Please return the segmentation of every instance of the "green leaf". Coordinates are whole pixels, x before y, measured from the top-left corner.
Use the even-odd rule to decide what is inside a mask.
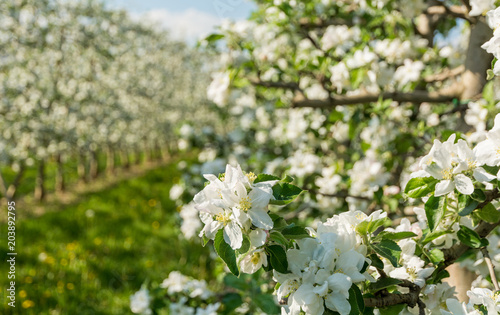
[[[217,233],[214,242],[214,247],[217,253],[223,260],[225,262],[232,273],[237,276],[239,275],[239,271],[237,265],[235,252],[230,246],[230,245],[225,242],[223,235],[223,229],[220,229]]]
[[[369,257],[372,262],[371,265],[376,268],[380,269],[384,269],[384,264],[382,260],[375,254],[371,254]]]
[[[473,193],[471,194],[471,198],[480,202],[484,202],[486,200],[486,196],[483,190],[479,189],[475,189]],[[496,176],[496,172],[494,175]]]
[[[491,204],[493,203],[488,203],[487,205],[482,208],[477,210],[477,214],[481,220],[491,223],[497,223],[500,219],[500,212]]]
[[[453,231],[447,230],[441,230],[439,231],[435,231],[431,233],[426,234],[425,238],[422,241],[422,245],[424,245],[443,235],[451,233]]]
[[[294,178],[288,175],[286,175],[281,181],[285,183],[290,183],[294,181]]]
[[[360,273],[364,273],[368,268],[370,265],[367,261],[365,261],[363,266],[361,270],[360,269]]]
[[[474,230],[470,229],[466,226],[460,225],[460,229],[457,233],[457,236],[460,241],[461,242],[466,245],[472,248],[480,248],[488,245],[488,241],[486,239],[482,239]]]
[[[261,310],[267,314],[280,314],[280,308],[275,302],[273,296],[266,294],[260,294],[256,296],[252,300]]]
[[[381,242],[373,244],[371,244],[371,246],[375,252],[379,254],[379,255],[388,259],[394,267],[398,267],[398,263],[401,253],[401,249],[398,244],[391,240],[382,240]]]
[[[383,219],[379,219],[370,221],[363,221],[356,226],[356,231],[361,235],[371,234],[372,233],[376,231],[376,229],[383,225],[384,225],[387,220],[387,218],[381,218]]]
[[[275,199],[270,201],[270,204],[279,205],[285,205],[290,203],[302,193],[302,189],[294,185],[287,183],[279,183],[273,186],[273,195]]]
[[[269,236],[270,240],[275,242],[283,246],[288,247],[289,245],[289,241],[278,231],[272,231]]]
[[[431,231],[434,231],[443,217],[446,211],[447,207],[447,201],[446,196],[435,197],[431,195],[425,204],[425,209],[426,215],[428,222],[429,227]]]
[[[379,308],[380,314],[389,315],[399,315],[403,310],[406,306],[406,304],[399,304],[395,305],[383,308]]]
[[[473,199],[471,196],[467,195],[459,195],[458,202],[459,213],[457,213],[461,216],[464,216],[470,214],[476,207],[479,203],[478,201]]]
[[[387,277],[383,278],[380,278],[377,282],[373,283],[370,283],[369,288],[368,288],[370,292],[374,293],[383,289],[402,283],[402,281],[398,279]]]
[[[250,240],[248,236],[244,234],[243,235],[243,239],[242,246],[236,251],[240,254],[244,254],[247,253],[250,247]]]
[[[309,238],[310,236],[305,228],[298,226],[290,225],[282,230],[282,235],[289,239],[296,239]]]
[[[440,250],[436,248],[432,250],[431,250],[429,254],[430,254],[430,258],[433,263],[436,264],[441,263],[439,262],[444,261],[444,253]]]
[[[488,81],[493,79],[495,76],[494,71],[491,69],[487,69],[487,76],[486,80]]]
[[[269,213],[270,216],[273,221],[273,229],[276,230],[280,231],[287,227],[288,225],[286,221],[280,216],[276,214],[272,213]]]
[[[267,252],[269,253],[270,257],[270,265],[277,271],[281,273],[288,273],[288,263],[285,250],[284,250],[282,246],[278,245],[271,245],[267,247]]]
[[[227,293],[222,299],[222,304],[224,305],[223,314],[229,314],[244,303],[240,295],[236,293]]]
[[[265,174],[259,174],[256,179],[255,179],[253,183],[256,184],[260,182],[272,181],[277,180],[279,181],[281,179],[278,177],[273,175]]]
[[[416,178],[412,178],[406,185],[404,192],[406,195],[412,198],[418,198],[426,196],[434,191],[435,186],[438,180],[432,177],[418,177]]]
[[[397,232],[393,233],[393,232],[382,231],[377,235],[376,240],[388,239],[391,240],[400,240],[408,238],[416,237],[417,236],[415,233],[411,232],[407,232],[405,231],[401,232]]]
[[[351,307],[350,315],[356,315],[363,314],[365,306],[364,303],[363,297],[361,292],[357,285],[353,284],[349,290],[349,296],[348,300]]]
[[[203,234],[202,241],[202,246],[205,247],[206,245],[210,240],[209,238],[208,238],[204,235]]]
[[[218,34],[215,33],[211,34],[205,38],[205,41],[210,42],[214,42],[219,40],[225,37],[224,36],[223,34]]]
[[[227,274],[224,278],[224,284],[229,287],[230,287],[243,291],[249,290],[251,285],[244,280],[243,278],[239,278],[236,276],[232,274]]]
[[[448,278],[450,275],[448,271],[437,268],[429,278],[431,285],[432,283],[434,284],[439,283],[443,280],[442,279]]]

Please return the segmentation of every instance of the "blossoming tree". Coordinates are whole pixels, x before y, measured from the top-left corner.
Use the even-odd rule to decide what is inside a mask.
[[[276,283],[275,294],[284,314],[496,314],[500,308],[497,293],[499,287],[494,268],[498,261],[489,257],[499,249],[496,228],[500,222],[498,200],[500,119],[496,102],[498,65],[491,62],[499,56],[498,25],[500,10],[496,1],[394,1],[386,0],[318,1],[257,1],[258,9],[249,21],[225,24],[204,42],[208,48],[221,49],[214,42],[223,40],[226,46],[221,52],[221,68],[208,88],[208,96],[221,111],[232,113],[238,125],[228,136],[224,146],[206,148],[202,155],[208,183],[183,210],[186,225],[183,231],[192,238],[198,230],[205,243],[212,239],[215,250],[233,274],[270,272]],[[445,281],[450,275],[448,267],[459,260],[480,274],[472,289],[470,282],[459,297],[465,304],[456,300],[454,287]],[[170,192],[178,197],[199,184],[187,177],[177,192]],[[222,170],[216,156],[224,154],[233,163]],[[252,170],[264,170],[263,174],[245,173],[236,161]],[[300,202],[293,202],[301,194]]]

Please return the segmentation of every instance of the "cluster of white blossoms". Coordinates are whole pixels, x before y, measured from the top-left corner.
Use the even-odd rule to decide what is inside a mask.
[[[208,287],[205,280],[199,280],[188,277],[177,271],[172,271],[166,279],[161,283],[159,287],[167,290],[167,294],[170,298],[171,302],[168,307],[171,314],[194,315],[216,315],[221,304],[219,302],[211,304],[206,301],[215,295]],[[130,307],[133,313],[137,314],[146,315],[153,314],[150,306],[152,299],[148,290],[144,286],[130,297]],[[188,299],[195,299],[203,301],[204,307],[192,307],[187,305]],[[197,305],[201,305],[198,301]]]
[[[147,289],[143,287],[138,291],[132,295],[131,294],[130,301],[130,307],[132,312],[136,314],[148,315],[152,314],[152,310],[150,308],[151,298]]]
[[[429,277],[434,271],[434,267],[426,267],[426,264],[419,256],[415,255],[416,246],[417,244],[415,240],[409,238],[400,240],[397,242],[401,249],[401,267],[394,267],[384,259],[384,271],[391,277],[403,280],[408,280],[421,287],[425,287],[425,279]],[[386,228],[386,231],[401,232],[416,232],[422,234],[417,225],[412,225],[407,218],[403,218],[399,226],[395,229]]]
[[[245,174],[238,164],[236,168],[228,164],[225,172],[221,179],[212,174],[205,174],[204,177],[210,182],[202,191],[195,195],[194,200],[195,206],[200,212],[200,218],[205,225],[200,234],[210,239],[214,240],[217,233],[222,228],[225,242],[230,245],[232,249],[237,249],[241,248],[243,240],[243,233],[247,234],[253,226],[260,229],[269,230],[273,228],[273,222],[268,213],[268,205],[273,196],[272,187],[277,181],[270,181],[255,183],[256,175],[252,173]]]
[[[180,229],[186,239],[191,240],[197,235],[197,231],[201,230],[202,224],[199,217],[199,213],[195,206],[193,201],[182,207],[179,214],[182,219],[182,223]]]
[[[441,311],[442,315],[482,315],[480,314],[496,315],[500,313],[500,294],[497,292],[492,292],[491,290],[483,288],[472,288],[472,290],[466,292],[469,298],[469,304],[461,303],[455,299],[447,299],[446,302],[449,311]]]
[[[490,174],[482,167],[483,165],[494,166],[500,164],[500,116],[496,115],[494,128],[486,134],[487,139],[481,142],[472,150],[465,141],[460,139],[455,143],[456,135],[452,134],[444,143],[434,139],[434,143],[428,155],[424,156],[419,163],[422,170],[413,173],[411,177],[427,177],[431,176],[440,181],[436,184],[434,196],[441,196],[453,192],[456,188],[461,194],[470,195],[474,192],[474,186],[472,178],[482,183],[486,183],[498,177]]]
[[[385,218],[386,214],[379,210],[368,216],[360,211],[351,211],[336,215],[323,223],[319,223],[316,231],[310,229],[313,238],[297,240],[297,247],[287,251],[287,257],[289,273],[285,274],[274,271],[274,278],[279,284],[277,291],[278,299],[287,302],[282,311],[287,314],[299,314],[301,310],[307,314],[323,314],[326,308],[341,314],[350,314],[351,306],[348,301],[349,291],[354,284],[372,278],[366,273],[362,273],[366,260],[367,247],[363,244],[362,237],[356,233],[356,226],[364,221],[372,221]]]
[[[493,54],[495,58],[500,59],[500,7],[497,8],[486,13],[488,25],[494,30],[493,37],[487,42],[481,46],[484,49],[489,53]],[[496,62],[493,71],[496,76],[500,75],[500,63]],[[479,1],[475,1],[470,3],[479,2],[486,2],[484,1]],[[488,8],[494,8],[494,4],[492,7],[491,6]],[[493,3],[493,0],[489,1]]]

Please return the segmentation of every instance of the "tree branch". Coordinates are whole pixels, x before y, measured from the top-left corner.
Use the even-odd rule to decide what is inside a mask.
[[[452,69],[447,68],[442,71],[442,72],[425,77],[424,80],[425,82],[430,83],[439,81],[443,81],[450,78],[454,77],[463,73],[465,69],[465,65],[461,65],[457,67]]]
[[[251,81],[252,84],[258,86],[270,88],[279,88],[295,90],[300,90],[299,86],[297,83],[291,82],[278,82],[262,81],[258,80],[260,81]]]
[[[423,305],[425,310],[425,305],[420,300],[419,296],[421,288],[413,283],[407,280],[402,280],[403,282],[399,285],[401,286],[409,288],[409,293],[400,294],[390,293],[383,296],[379,296],[372,298],[364,298],[365,306],[370,307],[382,308],[394,305],[401,304],[406,304],[411,307],[419,306]]]
[[[316,18],[316,19],[305,18],[301,18],[299,21],[299,26],[304,29],[307,30],[315,29],[320,28],[325,28],[331,25],[337,26],[341,25],[352,26],[354,25],[352,21],[339,18],[334,18],[326,20]]]
[[[491,280],[495,288],[495,291],[499,291],[500,289],[496,276],[494,269],[494,265],[493,265],[487,249],[488,248],[484,247],[480,249],[482,253],[490,274]]]
[[[421,103],[425,102],[434,103],[443,103],[450,102],[458,96],[453,93],[432,92],[422,91],[416,91],[412,92],[387,92],[379,94],[367,93],[355,95],[338,95],[330,100],[313,100],[307,99],[295,101],[292,105],[292,107],[331,108],[340,105],[351,105],[368,103],[377,101],[380,99],[391,99],[398,102],[404,102]]]
[[[462,243],[458,243],[448,249],[443,250],[445,260],[444,261],[444,267],[443,269],[454,263],[456,259],[463,255],[470,247]],[[500,221],[496,223],[489,223],[482,220],[476,228],[475,227],[475,232],[482,238],[486,237],[490,233],[499,225],[500,225]],[[474,208],[476,209],[481,209],[493,200],[500,197],[500,193],[497,187],[495,189],[489,192],[486,197],[486,200]]]
[[[474,22],[468,14],[468,12],[467,7],[463,6],[451,5],[453,6],[447,6],[443,3],[439,2],[436,2],[436,5],[429,6],[426,10],[425,13],[432,15],[449,15],[456,18],[460,18],[468,21],[472,24]]]

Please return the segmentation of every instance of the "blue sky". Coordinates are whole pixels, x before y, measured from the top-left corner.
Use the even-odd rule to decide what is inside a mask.
[[[221,23],[224,19],[237,20],[246,19],[256,6],[249,0],[149,0],[104,0],[110,7],[117,8],[123,8],[129,11],[134,18],[152,20],[170,31],[173,37],[180,39],[186,39],[191,42],[196,40],[213,32],[215,26]]]

